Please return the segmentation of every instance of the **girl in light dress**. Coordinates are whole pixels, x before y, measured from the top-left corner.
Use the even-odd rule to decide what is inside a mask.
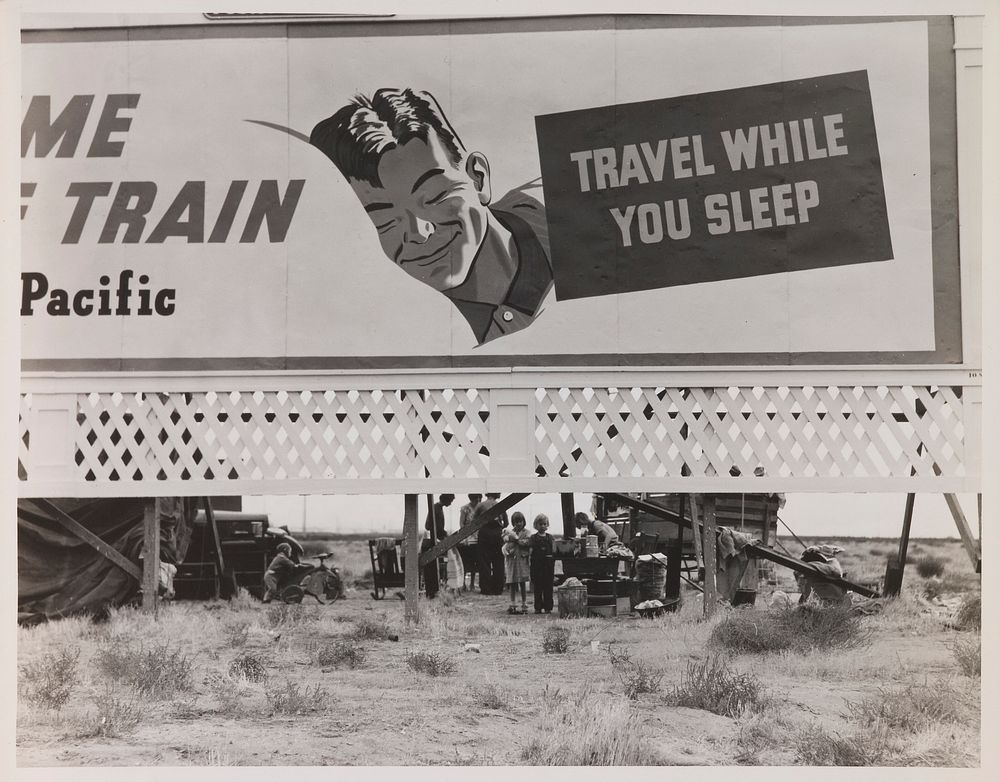
[[[508,609],[509,614],[527,614],[526,593],[526,584],[530,576],[530,569],[529,562],[531,547],[531,537],[526,528],[526,521],[524,515],[519,512],[514,512],[511,517],[512,528],[503,533],[504,544],[503,551],[505,559],[506,579],[510,593],[510,605]],[[520,591],[521,604],[519,610],[516,604],[517,591]]]

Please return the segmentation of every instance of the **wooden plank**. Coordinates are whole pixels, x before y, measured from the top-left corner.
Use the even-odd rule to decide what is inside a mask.
[[[32,500],[56,521],[79,538],[95,549],[119,568],[142,584],[142,572],[139,567],[110,545],[52,503],[44,499]]]
[[[634,508],[663,520],[678,524],[690,529],[691,524],[688,520],[683,518],[678,514],[654,502],[647,500],[640,500],[626,494],[618,493],[608,493],[606,496],[612,497],[621,504],[630,508]]]
[[[981,572],[981,555],[978,544],[975,538],[959,503],[957,496],[953,494],[945,494],[944,497],[955,522],[964,546],[977,573]]]
[[[563,524],[563,537],[570,540],[576,536],[576,530],[574,522],[575,508],[573,493],[564,492],[560,494],[561,507]]]
[[[688,496],[690,506],[693,534],[693,540],[696,562],[700,570],[704,571],[704,564],[702,548],[702,530],[699,521],[699,505],[697,497],[693,494]]]
[[[143,523],[144,536],[143,541],[142,603],[143,612],[157,614],[158,599],[160,554],[159,550],[160,538],[160,500],[151,498],[147,500],[144,506]]]
[[[218,570],[218,581],[216,585],[216,596],[219,596],[221,582],[227,579],[224,557],[222,546],[215,515],[209,497],[202,497],[202,501],[206,517],[206,525],[210,534],[215,552],[215,560]]]
[[[826,575],[818,571],[809,563],[781,554],[766,546],[750,544],[745,549],[748,556],[764,558],[797,572],[811,575],[817,578],[839,585],[848,590],[853,591],[866,597],[880,597],[878,592],[844,579]]]
[[[715,515],[714,499],[713,495],[705,495],[702,500],[703,506],[704,537],[703,542],[704,568],[705,572],[704,582],[704,602],[703,613],[705,617],[710,617],[716,612],[718,595],[716,581],[717,570],[716,547],[717,541],[716,537],[717,531]]]
[[[408,625],[419,623],[419,608],[418,601],[420,568],[418,564],[419,557],[418,494],[406,494],[404,500],[404,547],[406,562],[404,578],[405,600],[404,612],[405,620]]]
[[[492,520],[530,495],[526,494],[511,494],[499,501],[495,505],[476,515],[471,523],[448,536],[426,551],[419,555],[419,563],[421,567],[436,559],[483,527],[487,523]]]

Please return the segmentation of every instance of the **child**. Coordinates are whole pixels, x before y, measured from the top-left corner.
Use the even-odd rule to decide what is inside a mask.
[[[531,547],[531,537],[526,529],[526,521],[524,515],[519,512],[514,512],[511,518],[512,529],[504,532],[504,542],[503,551],[505,558],[506,574],[510,592],[510,604],[508,614],[527,613],[526,596],[526,583],[529,577],[529,559]],[[520,590],[521,602],[520,611],[515,604],[518,586]]]
[[[530,577],[532,582],[534,595],[534,612],[537,614],[542,612],[551,613],[553,606],[553,590],[554,570],[553,547],[554,537],[546,532],[550,522],[545,514],[538,514],[533,523],[536,533],[529,538],[531,543],[530,554]]]

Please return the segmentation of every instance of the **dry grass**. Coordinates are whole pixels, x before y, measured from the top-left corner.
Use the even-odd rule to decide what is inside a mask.
[[[245,652],[240,654],[231,661],[228,667],[228,675],[235,679],[242,679],[248,682],[258,683],[267,681],[268,675],[262,660],[256,654]]]
[[[615,699],[588,689],[566,698],[557,690],[547,690],[543,695],[543,706],[539,721],[539,730],[521,752],[520,760],[530,765],[541,766],[625,766],[656,765],[661,761],[650,743],[640,715],[632,709],[627,699]]]
[[[319,649],[316,655],[317,664],[323,667],[346,667],[352,669],[360,668],[364,665],[368,652],[363,648],[350,641],[340,640]]]
[[[759,678],[752,674],[732,670],[724,657],[714,655],[701,662],[689,661],[681,682],[665,700],[671,705],[705,710],[717,714],[734,718],[763,712],[771,705],[771,700]]]
[[[171,697],[178,692],[192,689],[192,663],[189,657],[177,649],[165,644],[146,648],[141,645],[134,646],[116,637],[100,647],[94,659],[94,664],[99,674],[114,682],[132,687],[145,696],[162,699]]]
[[[406,662],[410,669],[434,677],[448,676],[454,673],[458,667],[455,661],[446,655],[435,651],[410,651],[406,657]]]
[[[865,727],[884,727],[913,733],[927,728],[936,723],[964,724],[974,719],[973,706],[967,694],[949,682],[911,683],[899,689],[878,688],[875,695],[857,702],[848,703],[849,718]]]
[[[812,649],[855,648],[869,642],[870,636],[861,618],[846,607],[818,607],[804,605],[788,609],[782,608],[760,611],[737,611],[727,614],[713,630],[709,639],[710,646],[736,653],[766,653],[790,651],[805,652]]]
[[[969,595],[964,599],[957,612],[954,623],[957,628],[961,630],[981,630],[981,594],[977,594]]]
[[[76,647],[69,647],[50,652],[21,666],[19,670],[19,693],[28,702],[49,709],[59,710],[66,704],[80,680],[79,669],[80,648]]]
[[[609,657],[612,668],[622,684],[625,696],[631,700],[637,699],[640,695],[658,692],[664,675],[663,671],[645,661],[632,659],[628,650],[624,649],[619,650],[610,646],[609,651]]]
[[[941,577],[945,573],[946,562],[943,558],[932,556],[925,556],[916,561],[916,569],[919,575],[923,578]]]
[[[547,654],[563,654],[567,652],[569,648],[570,631],[563,627],[556,626],[546,628],[543,634],[542,643],[543,652]]]
[[[135,731],[144,715],[143,694],[133,689],[123,693],[111,686],[107,686],[102,694],[94,699],[97,710],[88,729],[81,736],[89,736],[111,738],[123,737]]]
[[[980,677],[982,672],[981,659],[981,638],[977,635],[974,639],[960,640],[952,647],[952,652],[961,671],[965,676],[974,677]]]
[[[736,708],[737,718],[670,705],[674,685],[690,685],[689,664],[706,665],[710,638],[737,615],[752,635],[781,612],[762,609],[720,612],[705,621],[700,599],[689,591],[679,611],[649,621],[506,616],[506,599],[459,593],[448,606],[439,600],[421,603],[421,623],[405,625],[401,600],[374,601],[353,591],[332,607],[266,606],[241,594],[232,601],[165,605],[156,617],[131,609],[118,609],[101,625],[78,619],[17,631],[20,667],[61,649],[79,648],[78,681],[60,710],[41,707],[23,697],[18,705],[18,762],[24,765],[149,765],[157,757],[174,764],[270,765],[292,761],[313,765],[498,764],[763,764],[866,762],[900,765],[968,766],[978,763],[978,678],[960,676],[956,640],[973,656],[978,634],[949,631],[959,599],[932,606],[918,597],[924,583],[915,573],[882,614],[859,620],[866,646],[797,644],[777,653],[728,659],[729,675],[747,675],[784,704],[781,709]],[[104,648],[147,651],[162,648],[190,661],[192,686],[165,698],[136,694],[126,681],[116,684],[97,669]],[[979,592],[978,581],[957,541],[925,551],[947,560],[940,586]],[[919,695],[904,690],[931,675],[929,690],[956,690],[967,707],[946,720],[941,710],[920,722]],[[590,638],[645,666],[633,687],[601,657],[590,655]],[[363,667],[317,665],[321,654],[341,643],[367,651]],[[856,555],[843,557],[853,575],[884,570],[884,561],[873,561],[867,551],[889,543],[852,543]],[[408,650],[438,657],[451,672],[441,679],[415,675],[407,662]],[[241,654],[251,655],[271,677],[261,682],[228,667]],[[795,738],[817,727],[830,740],[808,749]],[[97,734],[95,705],[106,696],[107,736]],[[546,651],[545,639],[568,634],[567,655]],[[141,712],[137,731],[127,726],[133,696]],[[647,673],[654,679],[663,672],[659,693],[645,696]],[[814,614],[803,614],[820,633],[826,632]],[[860,714],[878,715],[879,727],[866,724]],[[474,641],[481,653],[462,654],[467,642]],[[725,696],[736,688],[724,684],[716,689]],[[397,633],[405,644],[383,643]],[[954,679],[937,681],[949,669]]]
[[[394,640],[398,640],[398,635],[390,628],[387,617],[384,614],[376,617],[364,617],[356,622],[351,637],[357,640],[377,641]]]
[[[877,766],[892,765],[889,758],[893,753],[888,730],[883,728],[854,732],[845,736],[837,732],[832,732],[816,723],[801,729],[792,738],[797,763],[812,766]]]
[[[327,699],[330,694],[318,684],[311,688],[301,686],[292,680],[287,680],[269,687],[265,691],[265,697],[273,715],[293,716],[326,711],[328,707]]]
[[[473,697],[477,706],[486,710],[499,711],[508,711],[512,709],[517,698],[516,692],[493,681],[486,681],[473,689]]]

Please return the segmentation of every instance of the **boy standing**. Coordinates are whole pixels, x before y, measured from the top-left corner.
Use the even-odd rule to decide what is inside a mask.
[[[554,537],[547,532],[549,521],[546,515],[540,513],[534,520],[533,525],[536,531],[530,538],[531,547],[530,552],[530,577],[534,594],[534,610],[535,614],[543,612],[551,613],[553,606],[553,590],[554,570],[553,547]]]

